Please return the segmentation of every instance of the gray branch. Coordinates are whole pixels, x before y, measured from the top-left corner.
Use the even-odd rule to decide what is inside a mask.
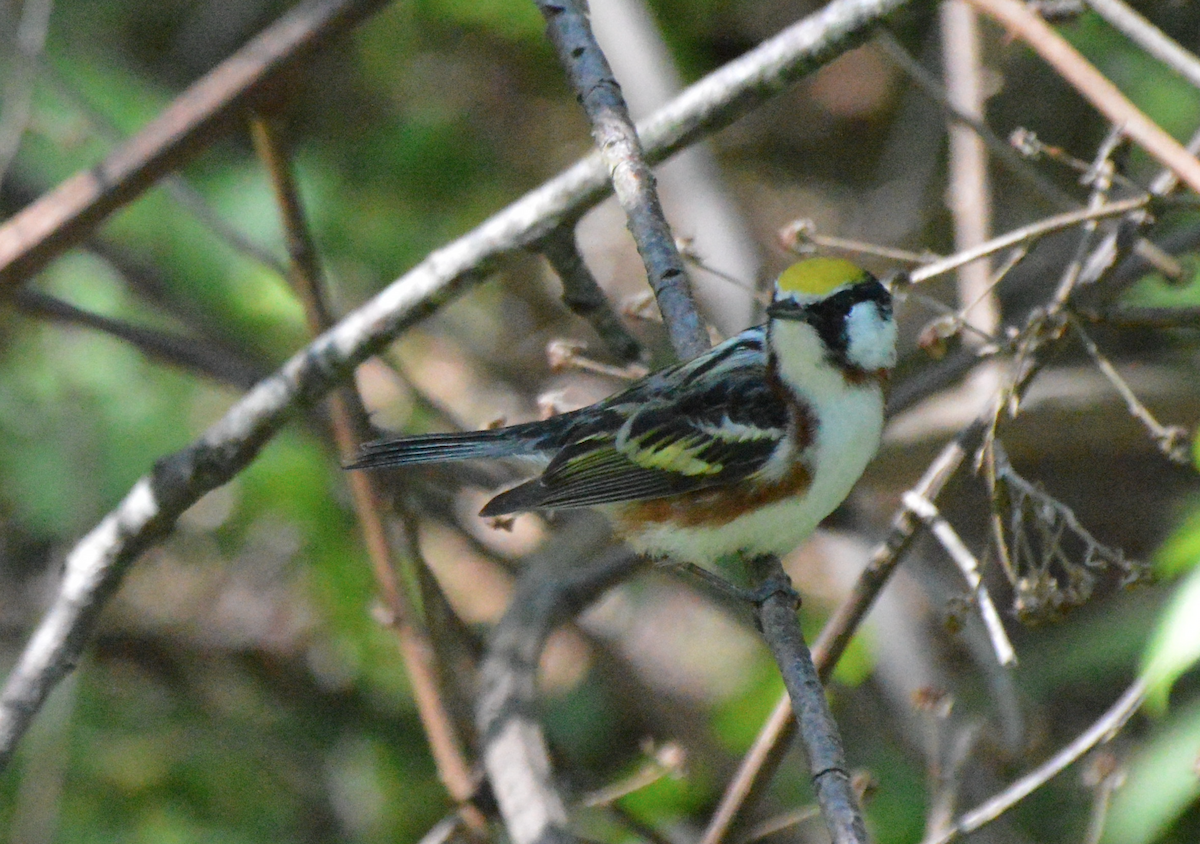
[[[683,261],[677,249],[658,196],[654,175],[648,164],[619,85],[594,36],[583,0],[534,0],[547,22],[547,31],[590,122],[595,143],[609,173],[616,197],[627,217],[627,225],[635,241],[677,355],[682,359],[694,358],[709,348],[708,334],[696,308]]]

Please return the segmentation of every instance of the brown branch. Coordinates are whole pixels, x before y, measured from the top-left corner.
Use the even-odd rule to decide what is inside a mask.
[[[1125,134],[1140,145],[1152,156],[1175,173],[1196,192],[1200,193],[1200,162],[1159,126],[1147,117],[1073,47],[1057,34],[1051,26],[1016,0],[968,0],[972,5],[1004,26],[1010,33],[1026,42],[1060,75]]]
[[[0,289],[22,283],[64,250],[77,243],[110,212],[133,200],[167,173],[190,161],[221,129],[221,125],[263,88],[337,35],[352,27],[383,5],[383,0],[309,0],[294,8],[177,97],[167,109],[130,140],[94,167],[78,173],[0,226]]]
[[[547,22],[547,31],[591,124],[593,138],[609,173],[617,200],[626,214],[628,226],[642,258],[676,354],[680,359],[692,359],[710,348],[709,337],[694,300],[683,260],[677,249],[658,196],[653,175],[617,81],[592,32],[585,4],[582,0],[534,0]]]
[[[418,711],[440,777],[469,828],[481,834],[486,821],[478,810],[467,805],[475,793],[475,783],[466,754],[460,726],[454,723],[444,699],[436,663],[438,653],[416,602],[402,586],[396,572],[383,515],[385,504],[374,475],[355,471],[347,477],[375,580],[388,611],[388,622],[396,633]],[[290,260],[290,276],[295,291],[303,303],[309,326],[314,335],[328,329],[333,322],[324,291],[326,283],[295,180],[289,154],[273,119],[257,114],[251,122],[254,145],[270,177],[280,215]],[[356,389],[349,385],[329,395],[330,417],[338,452],[343,462],[352,462],[364,438],[358,433],[369,429],[368,417]]]

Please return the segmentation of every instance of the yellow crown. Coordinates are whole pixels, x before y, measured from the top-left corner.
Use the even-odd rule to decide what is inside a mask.
[[[838,258],[816,257],[800,261],[792,265],[782,272],[777,281],[777,287],[780,293],[820,297],[827,295],[842,285],[863,280],[866,274],[862,269],[850,261]]]

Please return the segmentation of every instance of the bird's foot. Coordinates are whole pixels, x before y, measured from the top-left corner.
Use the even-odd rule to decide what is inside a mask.
[[[758,609],[768,600],[776,595],[782,595],[792,603],[794,607],[798,609],[801,603],[801,596],[795,589],[786,573],[781,571],[767,577],[756,587],[750,590],[742,590],[748,593],[748,600]]]

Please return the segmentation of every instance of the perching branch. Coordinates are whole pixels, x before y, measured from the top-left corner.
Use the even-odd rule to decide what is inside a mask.
[[[775,588],[759,603],[757,615],[763,638],[771,649],[784,682],[808,761],[817,802],[834,844],[865,844],[868,839],[864,820],[853,789],[837,725],[830,711],[823,684],[804,639],[797,616],[797,597],[777,555],[768,555],[747,561],[753,580],[762,588],[775,583]]]
[[[813,649],[813,661],[823,682],[828,678],[870,608],[909,549],[922,522],[906,506],[895,515],[889,535],[873,552],[867,566],[860,575],[851,592],[827,622]],[[785,692],[768,718],[726,789],[700,843],[719,844],[728,840],[736,822],[747,808],[757,803],[791,743],[796,729],[789,696]],[[985,429],[984,421],[979,419],[946,445],[911,491],[932,502],[957,472],[966,456],[976,448]]]

